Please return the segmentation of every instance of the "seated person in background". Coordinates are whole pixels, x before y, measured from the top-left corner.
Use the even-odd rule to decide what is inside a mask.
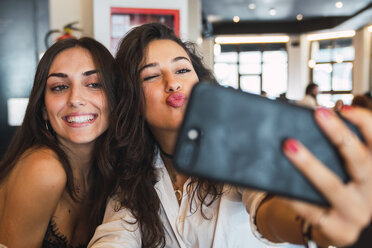
[[[340,110],[343,108],[344,104],[342,100],[340,99],[338,100],[337,100],[334,106],[333,110],[336,112],[342,111]]]
[[[0,243],[12,248],[24,247],[33,248],[85,247],[92,236],[97,225],[101,223],[108,195],[112,190],[114,178],[108,150],[109,136],[107,130],[110,122],[111,112],[116,103],[115,93],[116,87],[115,60],[105,47],[91,38],[68,39],[57,42],[47,50],[38,65],[23,124],[17,131],[3,158],[0,162]]]
[[[293,101],[287,98],[286,93],[287,92],[284,92],[280,94],[279,97],[276,98],[276,100],[286,102],[292,103]]]
[[[317,84],[313,83],[309,83],[307,87],[306,86],[305,95],[303,99],[299,101],[296,102],[300,105],[311,107],[315,107],[319,106],[317,100],[317,96],[319,92],[319,88]]]

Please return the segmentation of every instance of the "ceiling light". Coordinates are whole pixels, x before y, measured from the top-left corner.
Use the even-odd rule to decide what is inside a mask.
[[[308,65],[310,68],[314,68],[316,65],[316,61],[312,59],[308,61]]]
[[[276,9],[272,8],[269,10],[270,15],[272,16],[276,15],[277,12]]]
[[[339,1],[335,3],[336,8],[342,8],[343,6],[343,2]]]
[[[254,10],[256,7],[257,6],[253,3],[250,3],[248,6],[249,9]]]
[[[298,14],[296,17],[297,20],[299,21],[303,20],[303,15],[302,14]]]
[[[234,22],[236,23],[240,21],[240,17],[238,16],[234,16],[233,19]]]
[[[369,26],[367,30],[370,32],[372,32],[372,25],[370,26]]]
[[[307,39],[311,41],[316,40],[334,39],[339,38],[346,38],[355,36],[355,31],[353,30],[349,30],[347,31],[342,31],[326,33],[312,34],[308,35],[307,38]]]
[[[275,36],[220,36],[216,37],[215,42],[218,44],[238,44],[257,43],[285,43],[289,41],[289,36],[283,35],[279,36],[279,35]]]

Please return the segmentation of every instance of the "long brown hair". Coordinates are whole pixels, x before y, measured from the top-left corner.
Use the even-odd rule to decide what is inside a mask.
[[[76,194],[71,166],[67,156],[61,147],[50,124],[43,119],[43,110],[45,106],[44,99],[47,77],[51,66],[56,56],[64,50],[75,47],[80,47],[88,50],[92,57],[99,74],[100,81],[107,98],[109,109],[111,113],[117,104],[116,87],[118,83],[116,62],[111,54],[103,45],[91,38],[82,38],[80,39],[68,39],[57,42],[46,51],[39,63],[36,72],[32,89],[29,97],[29,101],[22,124],[17,130],[9,145],[6,153],[0,163],[0,184],[12,170],[24,152],[30,149],[35,149],[43,147],[47,147],[55,152],[64,168],[67,178],[66,190],[75,201],[79,200]],[[113,165],[113,158],[109,157],[110,152],[109,147],[112,138],[110,127],[96,140],[92,160],[93,164],[91,174],[92,172],[94,182],[90,190],[88,199],[92,204],[91,210],[89,215],[90,225],[90,233],[93,234],[96,226],[102,222],[103,215],[108,195],[112,192],[115,185],[115,175]]]
[[[144,106],[144,96],[139,78],[139,67],[145,55],[148,44],[154,40],[165,39],[174,41],[178,44],[186,51],[190,58],[193,66],[200,80],[216,82],[212,73],[203,65],[201,56],[197,52],[193,43],[185,43],[180,40],[171,29],[159,23],[150,23],[132,29],[123,39],[120,44],[116,57],[123,82],[120,87],[119,91],[124,92],[117,109],[118,117],[116,131],[116,136],[120,142],[118,149],[122,151],[122,176],[120,179],[121,194],[118,195],[122,207],[129,209],[136,219],[139,225],[141,233],[143,247],[153,247],[164,246],[165,236],[162,223],[159,217],[160,205],[160,201],[154,188],[154,185],[157,181],[154,163],[157,151],[157,143],[150,130],[142,114],[142,106]],[[201,202],[201,207],[208,206],[221,195],[222,189],[222,185],[217,184],[200,179],[193,178],[191,182],[196,187],[192,197],[193,199],[196,193]],[[207,195],[213,195],[211,202],[206,200]]]

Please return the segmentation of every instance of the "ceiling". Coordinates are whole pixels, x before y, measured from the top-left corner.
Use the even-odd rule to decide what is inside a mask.
[[[203,22],[203,32],[204,36],[227,34],[273,33],[291,33],[295,34],[328,29],[358,29],[364,26],[372,23],[372,0],[202,0]],[[240,21],[236,23],[232,21],[234,16],[239,16]],[[342,8],[336,8],[336,2],[342,2]],[[298,14],[302,14],[302,20],[297,20]],[[270,10],[276,14],[270,15]]]

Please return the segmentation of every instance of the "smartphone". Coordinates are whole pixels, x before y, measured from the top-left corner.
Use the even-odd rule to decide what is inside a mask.
[[[176,144],[173,161],[176,169],[183,173],[212,180],[265,191],[270,193],[303,200],[321,205],[328,205],[327,201],[317,189],[295,168],[285,156],[282,150],[283,142],[288,138],[295,138],[305,145],[317,158],[327,166],[346,183],[349,178],[344,166],[344,162],[337,150],[322,132],[315,122],[313,115],[313,109],[281,101],[272,100],[264,97],[217,85],[202,82],[195,85],[192,90]],[[344,120],[351,129],[361,137],[356,127]]]

